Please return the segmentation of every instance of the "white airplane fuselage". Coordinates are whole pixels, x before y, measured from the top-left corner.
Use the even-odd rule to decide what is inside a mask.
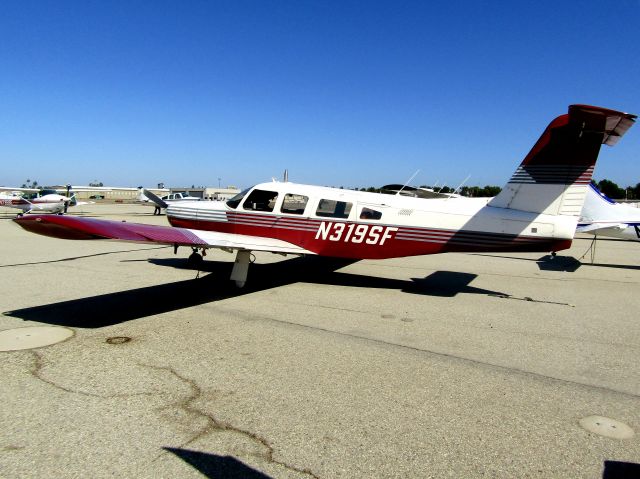
[[[578,225],[577,232],[585,233],[600,236],[604,236],[636,241],[640,241],[640,209],[626,204],[618,203],[608,198],[598,191],[595,187],[591,186],[586,196],[581,216]]]
[[[487,206],[488,198],[461,198],[425,199],[298,184],[297,183],[262,183],[246,191],[240,201],[185,203],[173,203],[167,209],[167,218],[173,226],[202,231],[211,231],[272,238],[289,242],[316,254],[339,257],[384,258],[429,254],[451,251],[556,251],[568,247],[575,231],[576,217],[548,215]],[[270,198],[269,204],[253,203],[254,191],[259,198]]]
[[[50,194],[30,200],[17,196],[12,196],[4,195],[0,196],[0,206],[18,209],[22,210],[24,212],[37,212],[58,213],[64,211],[65,205],[69,203],[70,198],[57,194]]]

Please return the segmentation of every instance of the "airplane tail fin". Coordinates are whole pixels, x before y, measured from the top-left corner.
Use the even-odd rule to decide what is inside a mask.
[[[146,197],[143,191],[143,187],[139,187],[138,190],[137,202],[146,202],[150,201],[149,198]]]
[[[489,206],[504,208],[543,214],[579,217],[582,209],[595,164],[602,144],[614,146],[636,120],[638,116],[598,107],[583,105],[571,105],[567,114],[561,115],[552,121],[500,193],[489,202]]]

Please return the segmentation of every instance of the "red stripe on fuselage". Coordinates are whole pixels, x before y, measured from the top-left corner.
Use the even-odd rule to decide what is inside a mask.
[[[551,238],[532,237],[470,231],[459,231],[387,225],[357,222],[334,221],[330,219],[293,218],[264,214],[248,214],[236,212],[227,212],[228,221],[217,221],[199,220],[169,217],[169,222],[176,227],[279,239],[324,256],[366,259],[379,259],[450,252],[527,251],[558,251],[570,247],[572,240],[558,240]]]

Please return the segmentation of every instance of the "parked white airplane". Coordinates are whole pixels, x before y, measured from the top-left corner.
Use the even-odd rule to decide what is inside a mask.
[[[576,231],[578,233],[586,233],[598,236],[606,236],[637,241],[640,241],[640,208],[633,207],[625,204],[617,203],[604,195],[594,186],[590,185]]]
[[[376,259],[449,252],[488,252],[525,251],[556,252],[570,247],[599,152],[601,144],[614,145],[636,121],[636,115],[585,105],[571,105],[567,113],[552,121],[498,196],[491,199],[471,198],[426,199],[289,183],[265,183],[249,188],[226,202],[179,202],[167,207],[167,217],[173,227],[64,216],[43,215],[17,218],[16,222],[26,230],[49,236],[71,239],[115,239],[134,242],[149,242],[190,247],[194,250],[193,259],[203,259],[196,251],[212,248],[238,252],[230,278],[242,287],[246,280],[252,251],[265,251],[282,254],[315,255],[356,259]]]
[[[199,201],[202,199],[191,196],[187,193],[174,193],[166,195],[161,198],[144,188],[142,188],[140,194],[141,197],[147,198],[147,200],[157,204],[153,215],[160,214],[161,209],[165,209],[169,207],[170,204],[177,204],[182,202],[187,203],[194,201]]]
[[[74,196],[68,197],[52,192],[29,200],[17,194],[0,194],[0,206],[22,210],[20,214],[34,212],[59,213],[66,212],[68,207],[77,204]],[[25,192],[32,189],[14,189],[13,192]]]
[[[171,204],[176,203],[180,203],[184,201],[201,201],[203,198],[198,198],[194,196],[189,195],[189,193],[173,193],[166,195],[161,198],[151,192],[145,188],[142,188],[141,192],[142,196],[146,197],[148,201],[152,201],[162,208],[167,208]]]

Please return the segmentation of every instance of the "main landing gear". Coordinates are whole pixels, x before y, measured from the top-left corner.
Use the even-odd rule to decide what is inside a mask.
[[[236,257],[233,267],[230,278],[239,289],[245,286],[247,279],[249,266],[251,262],[251,251],[247,250],[237,250]],[[202,248],[202,254],[200,254],[198,248],[192,248],[192,252],[188,259],[188,263],[191,267],[198,268],[201,266],[204,260],[202,256],[206,256],[206,249]],[[177,251],[177,245],[174,245],[174,255]]]
[[[188,264],[193,267],[201,266],[203,262],[203,256],[207,254],[203,248],[203,254],[198,253],[198,252],[197,248],[193,248],[193,252],[191,254],[188,258]]]

